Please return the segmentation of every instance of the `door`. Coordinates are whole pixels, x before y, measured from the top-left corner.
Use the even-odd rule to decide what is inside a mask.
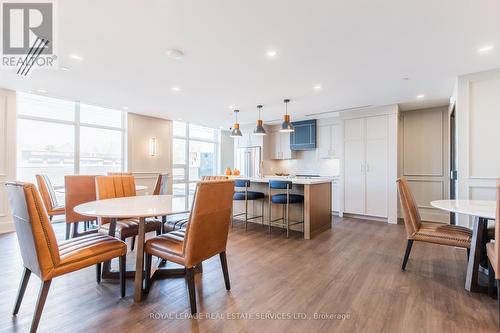
[[[379,116],[366,118],[366,159],[364,168],[366,173],[365,182],[365,215],[387,218],[387,198],[388,192],[387,187],[388,177],[387,172],[388,166],[387,127],[387,116]]]
[[[351,119],[345,121],[345,149],[344,153],[345,157],[345,165],[344,172],[345,176],[344,187],[344,208],[346,213],[360,214],[364,214],[364,184],[365,180],[364,169],[364,142],[363,129],[364,131],[363,119]]]

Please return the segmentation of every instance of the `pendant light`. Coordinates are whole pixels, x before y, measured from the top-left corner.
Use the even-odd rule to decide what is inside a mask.
[[[238,116],[239,110],[234,110],[235,118],[235,122],[233,128],[231,132],[230,137],[242,137],[242,133],[240,130],[240,126],[238,122]]]
[[[253,132],[254,135],[258,135],[261,136],[266,135],[266,132],[263,126],[263,122],[261,119],[261,110],[263,106],[261,105],[257,105],[257,107],[259,114],[259,118],[258,118],[256,127]]]
[[[286,112],[284,116],[284,120],[281,126],[280,131],[280,132],[284,132],[289,133],[294,131],[294,129],[292,124],[290,121],[290,116],[288,113],[287,106],[290,101],[290,99],[284,99],[285,107]]]

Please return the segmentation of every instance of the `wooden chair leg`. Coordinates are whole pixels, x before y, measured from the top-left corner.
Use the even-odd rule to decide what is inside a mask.
[[[71,224],[73,224],[73,233],[72,237],[74,238],[78,237],[79,222],[75,222]]]
[[[28,283],[31,273],[30,269],[24,268],[23,274],[21,280],[15,304],[13,311],[13,315],[17,315]]]
[[[401,270],[402,269],[404,271],[406,267],[409,257],[412,248],[413,240],[409,239],[408,239],[407,246],[405,253],[403,262]]]
[[[161,227],[161,234],[165,233],[164,232],[164,226],[167,220],[167,217],[166,216],[162,216],[161,219],[162,220]]]
[[[101,281],[102,263],[99,263],[97,264],[96,265],[96,282],[99,284]]]
[[[152,259],[152,255],[147,253],[145,253],[145,287],[144,292],[148,294],[151,286],[151,273]]]
[[[470,253],[470,248],[467,248],[467,263],[469,261]]]
[[[131,247],[131,251],[134,251],[136,238],[135,235],[133,238],[132,236]]]
[[[121,297],[125,297],[126,291],[126,255],[124,255],[119,257],[119,275],[120,283]]]
[[[190,302],[191,314],[193,315],[197,313],[196,296],[195,288],[194,275],[194,269],[192,268],[187,268],[186,271],[186,281],[188,285],[188,289]]]
[[[47,280],[49,281],[43,281],[40,288],[37,301],[35,310],[35,314],[34,314],[30,331],[32,333],[36,332],[42,313],[44,306],[49,290],[51,282],[51,280]]]
[[[226,289],[226,290],[230,290],[230,283],[228,270],[227,263],[226,254],[225,252],[221,252],[219,255],[223,272]]]

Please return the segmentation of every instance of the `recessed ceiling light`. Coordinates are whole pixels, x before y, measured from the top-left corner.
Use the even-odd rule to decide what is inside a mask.
[[[426,96],[424,94],[420,94],[415,97],[418,99],[422,99]]]
[[[322,90],[322,86],[321,84],[317,84],[313,86],[313,88],[315,91],[319,91]]]
[[[181,91],[180,87],[176,86],[174,86],[170,89],[172,89],[172,91],[176,92],[180,92]]]
[[[83,60],[83,57],[80,56],[75,54],[71,54],[70,57],[70,58],[74,60],[81,61]]]
[[[180,50],[176,49],[171,49],[166,52],[167,56],[173,59],[178,60],[182,59],[184,56],[184,52]]]
[[[277,56],[277,51],[273,50],[268,50],[266,53],[267,56],[271,58],[272,58]]]
[[[71,70],[67,67],[64,66],[60,68],[62,71],[67,71]]]
[[[36,90],[35,91],[35,92],[43,94],[47,93],[49,91],[42,89],[38,89]]]
[[[477,53],[480,54],[484,54],[488,53],[494,49],[494,46],[492,45],[487,45],[483,46],[477,49]]]

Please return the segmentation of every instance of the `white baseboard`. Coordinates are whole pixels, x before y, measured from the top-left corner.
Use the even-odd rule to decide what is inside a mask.
[[[0,234],[14,232],[15,230],[15,228],[13,222],[10,221],[0,222]]]

